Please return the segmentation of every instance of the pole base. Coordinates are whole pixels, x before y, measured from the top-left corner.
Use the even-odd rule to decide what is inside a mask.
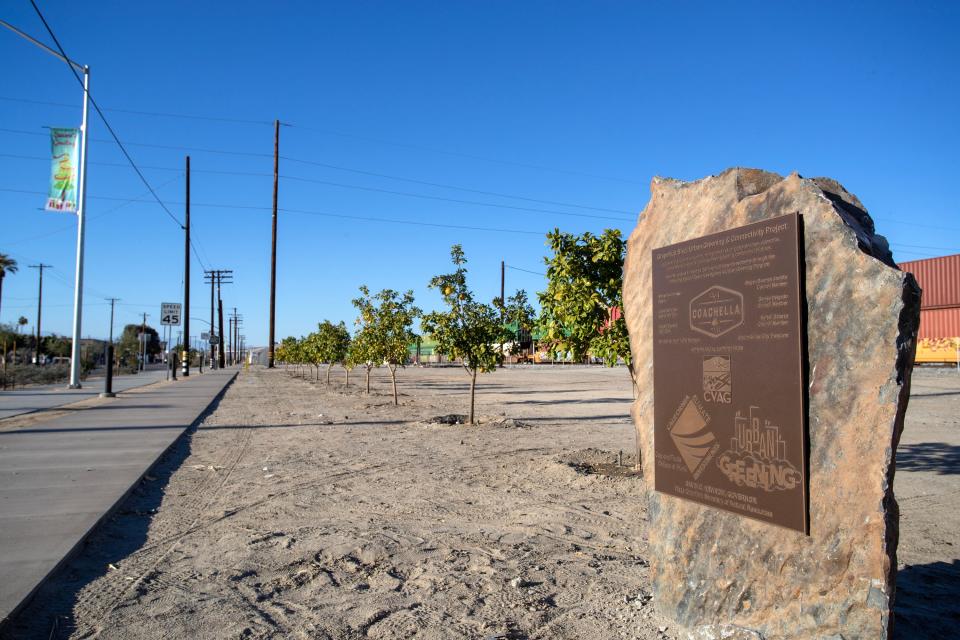
[[[112,398],[116,397],[116,393],[110,392],[101,392],[99,395],[100,398]]]
[[[79,383],[75,383],[77,384],[69,384],[67,388],[70,389],[81,389],[82,387],[83,386]]]

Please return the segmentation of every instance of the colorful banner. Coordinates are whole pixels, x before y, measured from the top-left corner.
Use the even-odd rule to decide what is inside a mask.
[[[79,130],[70,128],[51,128],[51,146],[52,152],[51,179],[46,210],[72,212],[77,212],[77,204],[79,157]]]

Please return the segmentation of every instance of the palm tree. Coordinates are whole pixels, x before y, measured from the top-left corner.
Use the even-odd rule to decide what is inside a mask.
[[[16,260],[3,253],[0,253],[0,301],[2,301],[2,287],[4,278],[7,273],[16,273],[18,270],[18,265]]]

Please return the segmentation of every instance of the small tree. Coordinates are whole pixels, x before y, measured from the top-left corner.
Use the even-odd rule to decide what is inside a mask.
[[[623,264],[625,245],[619,230],[607,229],[599,237],[587,232],[579,236],[555,230],[547,235],[553,256],[546,259],[548,283],[547,290],[538,294],[541,305],[541,314],[538,323],[553,356],[565,351],[576,361],[582,361],[591,354],[602,359],[607,366],[614,366],[621,358],[627,366],[632,380],[634,376],[625,322],[621,314],[622,303]]]
[[[553,256],[546,259],[548,283],[547,290],[538,294],[542,306],[538,325],[545,335],[551,355],[566,351],[577,362],[591,355],[601,358],[605,365],[613,367],[621,360],[626,364],[634,391],[636,382],[626,325],[622,312],[623,304],[622,286],[625,243],[618,229],[606,229],[599,237],[588,232],[579,236],[555,230],[547,235]],[[640,459],[639,439],[637,445],[638,467]]]
[[[468,422],[475,425],[475,390],[477,373],[492,372],[503,360],[503,351],[497,346],[509,337],[502,324],[496,304],[489,305],[475,301],[466,281],[467,270],[464,266],[467,262],[461,245],[457,244],[451,248],[451,258],[455,268],[454,273],[438,275],[432,278],[428,286],[440,291],[447,306],[448,311],[428,313],[422,320],[422,328],[437,344],[437,352],[459,360],[470,378],[470,400]]]
[[[366,327],[362,327],[356,331],[350,347],[350,357],[353,362],[363,365],[365,369],[366,385],[366,393],[370,395],[370,377],[372,369],[376,368],[382,362],[377,353],[372,335],[373,332]]]
[[[366,357],[385,363],[390,370],[394,404],[399,405],[396,383],[396,368],[405,366],[408,355],[408,346],[416,337],[412,330],[414,320],[421,314],[421,310],[414,305],[413,291],[409,290],[402,294],[390,289],[385,289],[372,296],[365,285],[360,287],[361,296],[352,302],[359,311],[360,315],[357,321],[364,336],[365,343],[361,346]]]
[[[333,366],[342,363],[346,357],[350,342],[350,335],[343,321],[336,325],[325,319],[318,327],[316,334],[310,334],[315,337],[312,341],[314,359],[318,363],[327,363],[326,384],[330,385],[330,373]]]

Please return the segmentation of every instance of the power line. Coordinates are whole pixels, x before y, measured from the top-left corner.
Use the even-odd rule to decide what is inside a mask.
[[[160,199],[115,132],[98,104],[87,89],[73,65],[68,62],[66,64],[77,81],[83,88],[90,102],[94,107],[103,123],[119,148],[141,180],[153,196],[156,201],[171,219],[182,228],[184,227]],[[69,60],[68,56],[34,0],[29,1],[63,57]],[[88,131],[84,131],[84,136],[88,135]]]
[[[509,269],[513,270],[527,273],[546,277],[547,274],[540,272],[530,270],[513,266],[508,264],[504,265]]]
[[[589,210],[633,215],[632,210],[618,209],[543,199],[459,186],[386,174],[310,160],[281,156],[286,161],[375,177],[446,189],[510,199]],[[381,192],[396,195],[504,208],[533,211],[541,211],[566,215],[578,215],[603,219],[628,219],[621,217],[599,216],[590,216],[586,214],[577,214],[491,203],[453,199],[419,193],[401,192],[378,188],[320,180],[297,176],[281,175],[282,179],[322,184],[344,188]],[[266,177],[273,177],[267,172],[254,172],[198,169],[194,172],[211,174]],[[0,156],[41,161],[49,161],[43,157],[4,153]],[[171,171],[181,171],[180,168],[143,165],[144,169]],[[126,167],[126,165],[116,163],[98,162],[93,164],[104,166]],[[206,152],[237,154],[243,153],[207,149]],[[193,151],[204,151],[194,148],[183,147],[178,149]],[[14,131],[18,133],[32,133],[23,131]],[[100,142],[110,142],[106,140],[93,140]],[[0,131],[12,131],[7,128]],[[127,143],[133,145],[139,143]]]
[[[463,225],[455,225],[417,221],[406,219],[386,218],[310,210],[283,208],[278,210],[290,213],[321,216],[366,221],[385,222],[409,225],[459,229],[535,235],[543,235],[544,232],[512,229],[484,227]],[[262,211],[272,211],[271,207],[207,202],[209,203],[191,203],[191,207],[224,208],[228,209]],[[43,193],[38,191],[6,188],[0,188],[0,192],[24,193],[34,195]],[[105,196],[88,196],[93,199],[110,200],[120,200],[120,198]],[[181,202],[173,202],[170,204],[184,204]]]
[[[462,204],[472,205],[540,213],[548,213],[558,215],[613,220],[629,220],[621,216],[616,217],[567,212],[509,205],[451,198],[406,192],[395,191],[380,188],[346,184],[314,179],[283,176],[285,179],[320,184],[345,188],[425,199]]]
[[[145,202],[141,199],[149,194],[149,192],[145,192],[133,198],[127,199],[117,206],[102,212],[94,216],[89,216],[89,220],[99,219],[131,204]],[[28,242],[72,230],[76,227],[72,225],[64,227],[48,232],[26,238],[17,239],[11,242],[17,243]],[[178,176],[158,186],[158,189],[162,189],[182,177]]]
[[[286,126],[306,131],[353,139],[401,148],[404,148],[492,163],[570,175],[577,175],[590,178],[639,185],[637,181],[623,178],[600,175],[576,170],[562,169],[535,164],[489,157],[474,154],[394,141],[363,135],[323,128],[305,126],[292,123],[282,123]],[[176,113],[113,108],[106,110],[118,113],[208,121],[213,121],[236,124],[273,125],[273,121],[267,121]],[[0,96],[2,100],[63,107],[73,106],[61,103]]]

